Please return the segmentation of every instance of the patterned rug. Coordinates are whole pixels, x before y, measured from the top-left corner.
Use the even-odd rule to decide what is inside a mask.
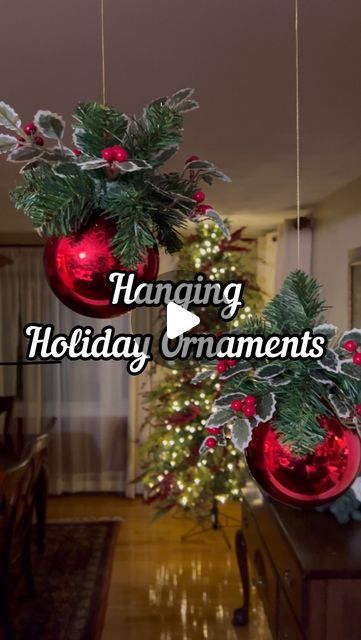
[[[15,628],[15,640],[100,640],[104,621],[113,559],[119,524],[113,521],[83,521],[75,522],[49,523],[47,527],[46,549],[43,555],[34,551],[33,568],[36,590],[36,596],[30,598],[23,593],[18,593],[14,605],[13,621]]]

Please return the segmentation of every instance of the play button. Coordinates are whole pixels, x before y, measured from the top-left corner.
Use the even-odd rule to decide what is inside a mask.
[[[166,330],[168,339],[174,339],[198,325],[200,322],[199,316],[189,311],[183,307],[171,301],[167,306],[167,325]]]

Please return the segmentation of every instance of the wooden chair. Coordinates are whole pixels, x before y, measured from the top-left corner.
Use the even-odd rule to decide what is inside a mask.
[[[4,436],[8,433],[11,421],[15,400],[15,396],[0,396],[0,415],[5,413],[5,418],[3,432]]]
[[[11,610],[11,567],[20,564],[29,596],[35,593],[31,562],[31,542],[33,503],[34,465],[33,460],[28,459],[12,470],[2,475],[0,489],[0,613],[0,637],[6,640],[12,640],[14,634],[13,630]]]

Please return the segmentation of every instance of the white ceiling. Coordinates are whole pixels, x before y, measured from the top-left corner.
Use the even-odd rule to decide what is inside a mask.
[[[187,115],[184,147],[180,153],[179,166],[191,152],[212,160],[232,177],[232,185],[217,185],[207,199],[224,213],[253,226],[269,226],[294,211],[295,193],[295,149],[294,116],[295,101],[293,0],[121,0],[105,0],[107,102],[128,112],[139,111],[147,101],[186,86],[195,86],[201,109]],[[361,53],[361,0],[300,0],[300,51],[302,202],[306,208],[361,174],[361,150],[360,127],[361,101],[360,67]],[[1,14],[0,65],[1,98],[16,107],[25,122],[40,108],[58,111],[69,120],[74,105],[80,100],[101,99],[100,66],[100,0],[14,0],[3,4]],[[16,168],[0,158],[0,229],[16,230],[27,229],[21,214],[13,212],[8,202],[7,189],[16,180]]]

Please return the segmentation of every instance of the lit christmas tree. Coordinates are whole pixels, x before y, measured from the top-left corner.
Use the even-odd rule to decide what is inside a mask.
[[[199,362],[187,368],[170,370],[153,390],[146,395],[148,413],[147,424],[152,426],[152,432],[142,449],[144,475],[142,479],[148,490],[148,502],[153,503],[159,515],[177,506],[190,510],[197,516],[205,516],[210,514],[215,502],[224,503],[227,499],[239,499],[244,466],[241,454],[231,447],[209,447],[209,455],[203,457],[199,456],[199,448],[204,439],[204,425],[220,389],[218,370],[200,385],[191,384],[192,379],[202,368]],[[245,283],[244,297],[245,305],[232,323],[232,327],[241,327],[244,321],[262,308],[262,296],[255,282],[255,240],[242,237],[244,227],[232,234],[230,240],[225,240],[221,230],[209,220],[198,226],[196,235],[190,237],[179,255],[178,268],[182,273],[191,277],[197,272],[205,273],[208,278],[224,281],[237,279]],[[216,310],[208,309],[205,320],[209,320],[209,332],[216,333],[226,329],[219,320]],[[214,434],[211,428],[209,432],[209,444],[212,444]],[[202,319],[202,331],[206,323]]]

